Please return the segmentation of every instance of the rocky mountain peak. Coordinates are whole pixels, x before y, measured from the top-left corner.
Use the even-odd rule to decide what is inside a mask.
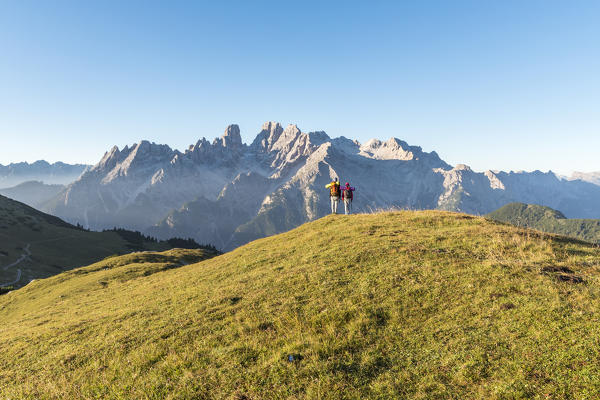
[[[274,143],[276,143],[283,132],[283,128],[280,123],[271,121],[263,123],[261,130],[255,139],[252,144],[252,148],[259,151],[267,152],[272,150]]]
[[[490,187],[493,189],[506,190],[505,186],[502,182],[494,172],[489,170],[484,172],[484,174],[488,179],[490,183]]]
[[[472,171],[472,170],[469,165],[463,164],[457,164],[454,169],[460,171]]]
[[[283,133],[281,134],[284,136],[292,137],[297,137],[301,132],[301,131],[296,124],[289,124],[285,129]]]
[[[360,153],[371,158],[383,160],[395,159],[400,160],[411,160],[419,158],[423,153],[421,148],[417,146],[410,146],[404,141],[392,137],[388,141],[384,142],[377,139],[372,139],[370,140],[360,147]]]
[[[115,166],[119,159],[121,153],[118,146],[114,145],[110,150],[106,152],[102,158],[91,170],[102,170],[111,169]]]
[[[267,122],[266,122],[262,125],[261,132],[265,131],[268,132],[273,135],[277,134],[278,136],[283,130],[282,125],[278,122],[273,121],[269,121]]]
[[[310,132],[309,131],[308,136],[310,143],[316,146],[319,146],[324,143],[332,139],[327,135],[327,133],[323,131],[313,131],[315,132]]]
[[[242,147],[242,142],[239,125],[233,124],[227,127],[224,133],[221,138],[221,142],[223,147]]]
[[[206,154],[210,152],[211,145],[210,142],[203,137],[203,138],[197,141],[196,144],[188,146],[190,147],[184,153],[189,156],[192,160],[199,162],[201,161]]]
[[[114,145],[110,150],[106,152],[102,160],[108,159],[120,154],[120,152],[118,146]]]
[[[143,140],[138,143],[130,147],[126,146],[123,150],[119,152],[115,145],[112,149],[106,162],[98,164],[93,168],[106,174],[101,181],[107,183],[121,176],[126,176],[131,172],[145,174],[147,169],[154,169],[155,166],[161,165],[170,161],[174,154],[173,150],[167,145],[156,144],[147,140]]]
[[[143,140],[132,147],[132,153],[135,153],[136,155],[140,155],[152,153],[155,154],[160,153],[171,152],[171,148],[167,145],[159,144],[154,143],[147,140]]]
[[[402,160],[406,161],[417,160],[424,160],[429,165],[434,168],[451,169],[451,166],[444,162],[435,151],[429,152],[424,152],[420,146],[412,146],[396,137],[392,137],[384,142],[377,139],[372,139],[361,145],[356,142],[359,147],[359,154],[369,158],[381,160]]]
[[[207,139],[203,137],[203,138],[197,141],[195,145],[191,145],[189,149],[189,150],[193,152],[197,151],[201,149],[210,147],[210,143]]]
[[[170,160],[173,154],[173,150],[167,145],[154,143],[147,140],[143,140],[131,147],[130,153],[126,155],[126,157],[122,163],[129,165],[133,162],[140,163],[150,163],[166,159]],[[121,152],[122,159],[125,153],[126,152]]]
[[[280,150],[287,147],[295,141],[301,133],[300,129],[294,124],[289,124],[283,131],[276,142],[272,146],[272,150]]]
[[[570,177],[566,179],[571,180],[578,180],[585,181],[596,184],[596,185],[600,185],[600,172],[588,172],[590,173],[579,172],[575,171]]]

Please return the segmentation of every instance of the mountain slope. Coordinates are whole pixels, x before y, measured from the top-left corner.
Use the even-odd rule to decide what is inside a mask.
[[[166,250],[173,247],[169,243],[152,241],[134,233],[121,231],[93,232],[82,230],[55,217],[38,211],[22,203],[0,196],[0,286],[22,286],[31,280],[47,277],[75,267],[85,265],[111,255],[128,253],[135,250]]]
[[[489,214],[488,217],[494,220],[502,222],[510,223],[517,226],[533,228],[545,232],[558,234],[575,238],[595,243],[600,243],[600,220],[586,219],[568,219],[560,212],[551,208],[542,206],[519,203],[511,203]]]
[[[232,234],[240,225],[252,219],[261,207],[262,197],[255,194],[268,192],[270,185],[269,179],[257,173],[249,172],[244,174],[240,174],[222,190],[216,200],[210,200],[203,197],[185,204],[181,208],[171,211],[167,217],[153,226],[144,231],[153,237],[164,238],[176,236],[191,237],[202,243],[212,243],[219,248],[224,249],[230,248]]]
[[[89,166],[81,164],[67,164],[58,162],[51,164],[43,160],[40,160],[30,164],[26,162],[16,163],[5,165],[0,164],[0,188],[7,188],[15,186],[28,181],[42,181],[47,184],[55,184],[66,185],[76,180],[84,171]]]
[[[65,188],[63,185],[53,184],[46,184],[40,181],[27,181],[10,188],[0,189],[0,195],[1,195],[26,204],[37,209],[44,205],[47,201],[57,196]]]
[[[0,298],[1,393],[10,398],[162,398],[166,399],[355,398],[596,398],[600,393],[599,321],[600,251],[590,245],[461,214],[409,211],[374,215],[330,216],[280,235],[256,241],[217,258],[174,269],[133,260],[115,259],[119,266],[99,264],[36,282]]]

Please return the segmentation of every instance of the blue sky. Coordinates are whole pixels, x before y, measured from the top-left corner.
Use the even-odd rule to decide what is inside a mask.
[[[449,164],[465,163],[476,169],[583,171],[600,170],[600,1],[332,1],[272,2],[100,1],[96,2],[4,0],[0,6],[0,163],[38,160],[95,163],[112,144],[121,147],[147,138],[182,150],[202,137],[218,137],[229,123],[240,124],[244,141],[251,142],[265,120],[296,123],[303,131],[324,130],[331,135],[359,139],[399,137],[428,151],[436,150]]]

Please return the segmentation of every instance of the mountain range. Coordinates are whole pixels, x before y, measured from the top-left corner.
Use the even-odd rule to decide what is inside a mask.
[[[75,181],[88,166],[84,164],[68,164],[61,162],[49,163],[43,160],[39,160],[30,164],[26,162],[14,163],[6,165],[0,164],[0,188],[7,188],[15,186],[28,181],[42,181],[47,184],[58,184],[65,185]]]
[[[223,135],[210,142],[203,138],[184,151],[173,150],[169,146],[145,141],[120,149],[115,146],[95,165],[85,170],[79,178],[42,206],[43,210],[71,222],[95,229],[117,226],[138,230],[160,238],[175,236],[191,237],[202,243],[211,243],[222,249],[231,249],[255,239],[284,231],[327,214],[329,210],[328,191],[323,187],[335,177],[356,187],[355,212],[390,208],[437,209],[479,214],[486,214],[512,201],[540,204],[557,209],[570,218],[596,218],[600,216],[600,186],[579,180],[571,181],[559,178],[552,172],[508,172],[494,171],[476,172],[465,165],[451,166],[440,158],[436,152],[428,152],[393,137],[386,141],[373,139],[363,143],[343,137],[331,138],[324,132],[302,132],[295,124],[284,127],[276,122],[266,122],[251,144],[243,144],[238,125],[229,125]]]

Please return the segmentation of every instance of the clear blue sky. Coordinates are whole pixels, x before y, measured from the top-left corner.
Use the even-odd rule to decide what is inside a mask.
[[[48,1],[4,0],[0,5],[0,163],[40,160],[95,163],[112,144],[121,147],[147,138],[182,150],[201,137],[216,138],[230,122],[240,124],[244,141],[251,141],[265,120],[295,123],[304,131],[324,130],[332,136],[344,136],[364,141],[372,137],[384,139],[394,136],[439,153],[449,164],[465,163],[476,169],[583,171],[600,170],[600,1],[338,1],[222,1]]]

